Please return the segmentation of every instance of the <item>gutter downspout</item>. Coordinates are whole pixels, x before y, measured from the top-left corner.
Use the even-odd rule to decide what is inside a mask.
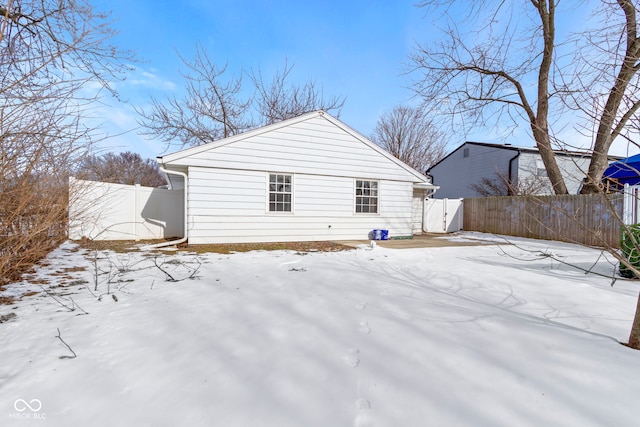
[[[163,167],[158,168],[163,172],[167,174],[171,174],[181,176],[184,178],[184,230],[184,234],[183,238],[177,240],[159,243],[157,244],[145,246],[144,249],[152,249],[164,247],[177,245],[186,242],[188,239],[188,177],[186,173],[164,169]]]
[[[426,170],[425,172],[425,176],[429,179],[429,183],[433,185],[435,185],[434,178],[429,172],[429,170]],[[434,192],[435,194],[435,191]]]
[[[521,150],[518,150],[518,153],[513,157],[509,160],[508,181],[507,186],[508,184],[508,188],[507,188],[509,196],[513,196],[513,187],[512,168],[513,162],[517,159],[518,159],[521,154]]]

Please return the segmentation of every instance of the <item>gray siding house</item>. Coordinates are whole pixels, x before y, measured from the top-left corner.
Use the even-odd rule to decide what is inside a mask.
[[[474,142],[466,142],[426,171],[433,184],[440,187],[434,197],[439,198],[468,198],[492,195],[510,195],[516,193],[522,193],[538,195],[552,195],[553,191],[540,155],[537,148]],[[557,160],[570,194],[577,194],[590,161],[589,153],[557,151]]]

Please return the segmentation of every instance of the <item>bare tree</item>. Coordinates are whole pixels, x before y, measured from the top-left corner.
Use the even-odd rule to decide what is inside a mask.
[[[283,69],[276,72],[269,83],[265,82],[260,71],[251,73],[251,79],[256,89],[257,93],[255,100],[257,111],[263,124],[267,125],[302,115],[306,113],[318,110],[323,110],[339,117],[340,112],[345,102],[344,97],[332,97],[325,100],[322,88],[318,88],[315,81],[309,81],[302,85],[288,84],[287,80],[294,67],[285,62]]]
[[[226,77],[227,65],[220,67],[213,63],[204,49],[198,45],[194,61],[188,61],[181,57],[182,61],[187,68],[187,72],[183,76],[186,83],[186,96],[182,99],[171,97],[163,101],[152,98],[150,110],[138,109],[139,123],[144,129],[143,134],[156,137],[169,144],[177,141],[179,145],[195,146],[237,134],[252,127],[251,121],[247,120],[250,102],[241,99],[242,77]]]
[[[629,132],[639,130],[640,88],[640,40],[637,33],[638,0],[602,0],[594,15],[599,21],[585,23],[578,31],[556,31],[556,16],[560,12],[558,0],[528,0],[521,3],[487,0],[470,3],[469,19],[484,20],[473,31],[464,35],[460,31],[466,25],[459,21],[451,23],[444,32],[446,38],[439,45],[420,46],[411,58],[414,65],[422,74],[415,87],[416,91],[428,100],[440,99],[443,110],[463,117],[472,126],[508,121],[514,124],[523,121],[528,124],[540,153],[555,193],[566,194],[566,186],[554,157],[553,148],[575,147],[574,141],[557,141],[552,126],[573,120],[576,110],[582,112],[579,125],[583,133],[593,141],[592,156],[581,193],[600,192],[602,176],[608,164],[608,153],[613,142],[620,136],[634,143]],[[426,0],[420,5],[432,8],[452,4],[439,0]],[[573,15],[575,9],[589,4],[577,0],[565,10]]]
[[[422,108],[406,106],[396,106],[392,111],[384,113],[379,119],[371,137],[371,140],[405,163],[423,173],[431,166],[444,157],[447,143],[444,133],[440,131],[429,117],[429,113]]]
[[[546,181],[537,176],[530,177],[529,179],[517,180],[510,180],[508,176],[496,172],[497,178],[484,177],[477,183],[470,185],[470,188],[480,196],[484,197],[505,196],[534,196],[540,194],[544,194],[547,190],[548,185]]]
[[[152,159],[143,159],[139,154],[131,152],[124,152],[120,153],[107,153],[101,156],[88,156],[82,159],[76,173],[77,177],[81,179],[95,181],[106,182],[129,185],[137,184],[149,187],[159,187],[167,184],[165,179],[159,169],[158,163]]]
[[[11,0],[0,5],[0,167],[0,284],[17,279],[22,272],[65,238],[67,213],[67,176],[73,165],[89,149],[94,133],[83,119],[97,95],[87,95],[85,88],[89,82],[96,82],[109,89],[108,81],[120,75],[124,68],[122,59],[131,57],[108,42],[113,33],[109,26],[109,16],[96,12],[87,0]]]
[[[603,17],[596,27],[583,38],[583,46],[578,51],[574,62],[582,65],[570,79],[577,87],[568,99],[575,109],[583,113],[587,123],[594,125],[583,127],[594,142],[591,160],[581,193],[586,194],[602,191],[602,178],[609,162],[608,153],[614,141],[621,137],[634,144],[639,145],[630,134],[632,130],[638,131],[640,100],[640,37],[638,37],[638,22],[639,12],[637,0],[623,0],[607,1],[603,0],[601,9],[596,12],[596,16]]]
[[[344,98],[334,97],[325,99],[321,88],[312,80],[303,85],[289,84],[288,79],[293,68],[286,63],[282,71],[277,71],[269,83],[265,81],[260,71],[250,73],[250,78],[255,92],[248,96],[242,78],[244,71],[240,71],[240,76],[226,78],[227,65],[220,67],[214,64],[203,47],[197,47],[195,59],[190,62],[181,58],[188,70],[184,76],[186,83],[186,95],[181,99],[171,97],[164,100],[152,99],[150,109],[136,109],[140,116],[138,123],[144,128],[142,133],[149,136],[158,137],[169,144],[176,143],[180,146],[195,146],[234,135],[254,127],[257,123],[253,118],[254,113],[261,118],[256,121],[263,126],[320,109],[338,114],[344,103]]]
[[[492,178],[484,177],[477,183],[472,184],[468,187],[482,197],[491,197],[506,196],[510,195],[510,191],[511,191],[509,183],[501,179]]]
[[[567,194],[567,189],[554,155],[549,120],[553,94],[550,90],[556,43],[555,17],[557,0],[542,1],[528,0],[529,10],[521,11],[523,5],[518,2],[482,1],[471,3],[470,17],[477,20],[484,19],[479,28],[467,37],[459,32],[462,25],[452,24],[445,32],[443,42],[433,46],[421,45],[411,56],[411,61],[421,76],[415,85],[416,92],[429,102],[438,102],[442,111],[463,117],[471,125],[485,125],[487,121],[507,118],[517,125],[518,121],[524,120],[528,123],[556,194]],[[421,3],[423,7],[442,6],[441,0],[431,0]],[[529,91],[530,81],[535,81],[535,90]],[[519,19],[510,20],[516,14]]]
[[[568,107],[582,112],[586,121],[581,128],[593,137],[592,158],[582,189],[583,193],[599,193],[603,173],[607,166],[607,155],[613,141],[619,137],[630,138],[629,130],[638,131],[640,48],[637,32],[638,2],[634,0],[601,0],[601,21],[594,26],[569,35],[562,41],[557,40],[555,21],[559,0],[527,0],[528,10],[519,2],[498,1],[469,2],[471,19],[486,18],[468,38],[459,32],[465,25],[453,23],[445,31],[445,39],[439,45],[419,47],[411,58],[415,68],[422,73],[414,89],[428,101],[439,101],[443,111],[456,114],[468,121],[462,124],[477,125],[506,118],[515,124],[523,119],[530,127],[556,194],[566,194],[566,189],[552,150],[552,142],[562,145],[562,141],[555,141],[549,117],[563,118]],[[629,340],[629,347],[640,349],[640,297]],[[608,245],[605,249],[640,278],[640,270],[621,255],[618,248]],[[452,2],[427,0],[421,6],[450,6]],[[640,239],[632,239],[636,249],[640,249]],[[598,230],[585,230],[597,237]],[[568,61],[569,53],[575,54],[573,61]],[[576,2],[570,10],[581,4],[586,2]],[[561,55],[558,47],[566,47]],[[623,224],[618,215],[619,226]]]

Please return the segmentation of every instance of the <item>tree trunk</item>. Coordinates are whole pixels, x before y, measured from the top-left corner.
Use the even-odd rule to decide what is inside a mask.
[[[628,342],[628,346],[636,350],[640,350],[640,295],[639,295],[635,314]]]
[[[551,145],[548,122],[549,106],[549,89],[550,72],[553,61],[553,53],[555,45],[555,1],[550,1],[548,5],[544,2],[531,1],[537,8],[541,19],[544,45],[543,53],[538,76],[537,109],[535,117],[529,114],[529,118],[534,138],[555,194],[560,195],[568,194],[565,182],[556,160],[555,154]]]
[[[540,129],[532,125],[533,134],[540,154],[546,169],[548,177],[551,183],[553,190],[556,195],[562,195],[569,194],[561,172],[558,166],[555,155],[550,142],[548,131]]]
[[[587,175],[583,180],[583,184],[579,194],[596,194],[602,192],[602,186],[601,184],[603,175],[608,165],[608,157],[607,153],[601,153],[594,150],[591,159]],[[605,147],[607,151],[609,146],[610,148],[611,142],[606,143],[600,142],[598,137],[596,140],[596,146]]]
[[[637,36],[636,6],[632,0],[618,0],[618,4],[625,14],[626,20],[626,48],[625,55],[616,79],[610,91],[601,116],[593,149],[592,156],[587,175],[584,179],[581,194],[591,194],[601,192],[602,186],[602,177],[608,165],[608,152],[613,142],[632,115],[623,114],[616,125],[616,120],[619,115],[622,102],[632,80],[638,71],[637,63],[640,58],[640,40]],[[630,108],[629,112],[633,113],[635,107]]]

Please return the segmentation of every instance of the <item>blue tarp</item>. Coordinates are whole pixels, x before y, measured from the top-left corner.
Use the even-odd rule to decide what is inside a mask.
[[[614,179],[620,183],[623,184],[635,185],[640,184],[640,154],[612,163],[605,171],[604,178]]]

